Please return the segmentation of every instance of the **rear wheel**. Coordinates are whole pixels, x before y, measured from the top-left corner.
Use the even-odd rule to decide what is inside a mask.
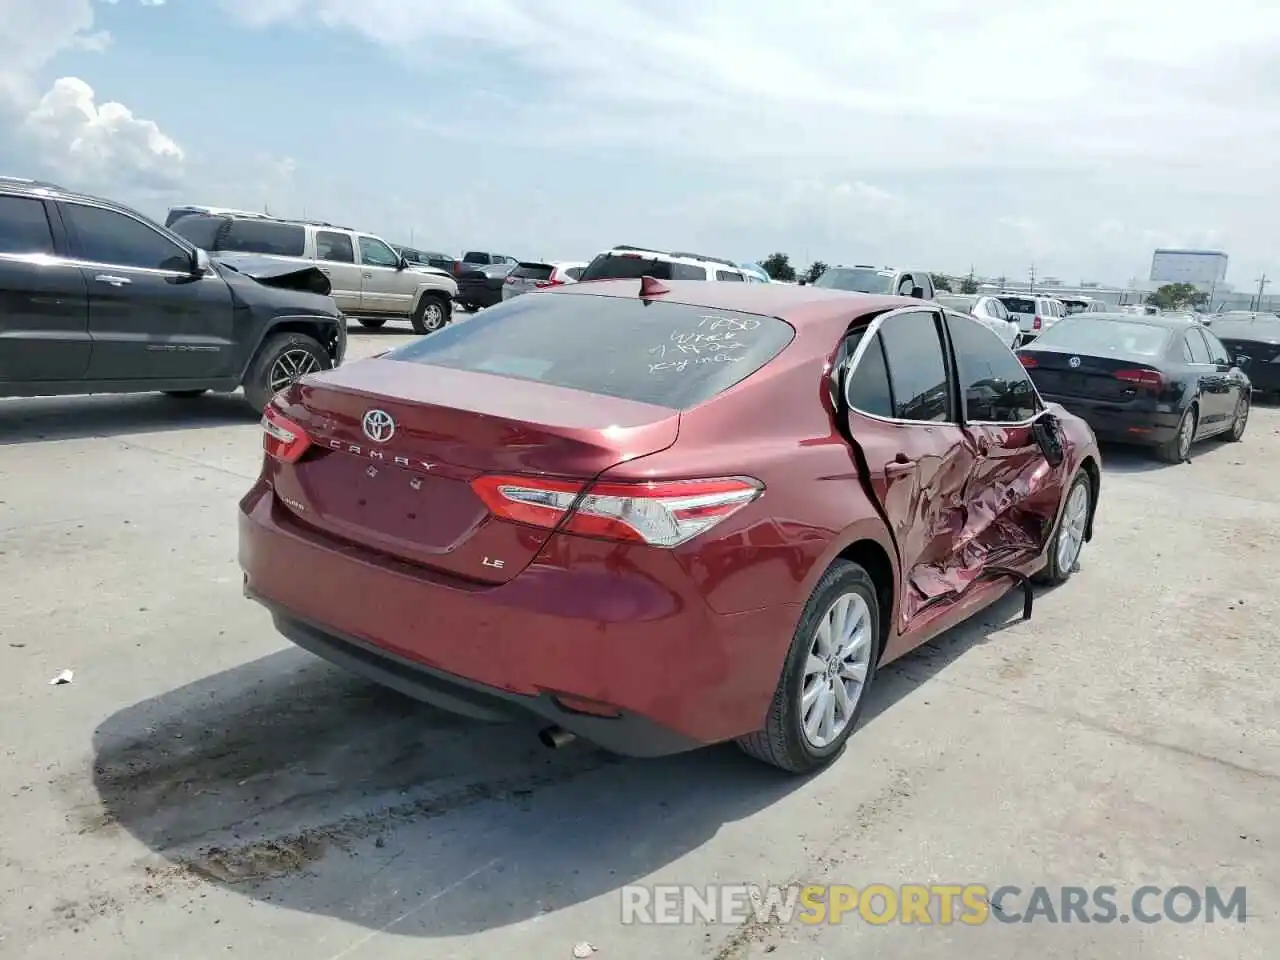
[[[333,362],[320,343],[308,335],[296,332],[288,332],[269,336],[259,350],[243,382],[245,398],[256,410],[261,411],[275,394],[288,387],[299,378],[313,372],[330,368]]]
[[[371,329],[377,329],[382,327],[386,322],[386,318],[358,318],[358,321],[361,326]]]
[[[447,324],[449,319],[449,301],[442,295],[428,293],[423,295],[411,319],[413,329],[416,334],[423,335],[437,331]]]
[[[1241,440],[1247,426],[1251,405],[1251,390],[1244,389],[1237,403],[1231,429],[1226,436],[1229,442],[1237,442]]]
[[[874,582],[861,565],[839,559],[824,574],[807,604],[792,641],[763,730],[737,740],[741,750],[760,760],[794,774],[806,774],[829,764],[837,757],[855,728],[865,703],[865,695],[874,678],[879,647],[880,612]]]
[[[1048,585],[1057,585],[1065,582],[1074,572],[1083,545],[1088,523],[1091,500],[1091,479],[1082,469],[1074,478],[1068,489],[1057,527],[1049,545],[1047,566],[1034,578],[1036,582]]]
[[[1193,403],[1184,413],[1174,436],[1157,448],[1157,455],[1163,460],[1170,463],[1180,463],[1189,460],[1191,448],[1198,422],[1198,406]]]

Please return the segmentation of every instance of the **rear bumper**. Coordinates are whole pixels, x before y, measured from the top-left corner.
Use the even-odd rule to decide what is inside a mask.
[[[653,756],[683,751],[753,732],[762,726],[800,610],[789,604],[733,615],[716,615],[692,589],[693,581],[671,573],[668,584],[618,555],[616,569],[602,575],[601,557],[619,547],[562,537],[513,580],[500,586],[482,587],[443,578],[316,532],[296,521],[261,481],[240,502],[239,554],[247,595],[270,609],[279,632],[300,646],[346,668],[449,711],[491,721],[526,715],[557,725],[587,740],[624,755]],[[674,556],[663,559],[679,570]]]
[[[486,282],[471,282],[463,281],[458,283],[458,292],[454,299],[464,303],[482,306],[491,306],[503,300],[503,283],[493,284]]]
[[[1099,440],[1146,445],[1160,445],[1175,437],[1180,420],[1180,414],[1175,411],[1166,411],[1151,407],[1133,407],[1102,401],[1042,394],[1043,400],[1058,404],[1087,423]]]

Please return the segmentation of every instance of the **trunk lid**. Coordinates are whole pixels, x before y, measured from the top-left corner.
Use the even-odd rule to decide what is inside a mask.
[[[1155,369],[1152,365],[1154,358],[1142,355],[1101,357],[1050,349],[1038,349],[1033,345],[1019,351],[1020,356],[1032,358],[1035,365],[1028,368],[1028,373],[1041,394],[1059,397],[1101,400],[1118,403],[1131,402],[1140,395],[1133,383],[1116,378],[1116,373],[1122,370]]]
[[[469,483],[485,472],[588,480],[622,462],[665,449],[675,442],[680,419],[677,410],[501,376],[374,358],[338,368],[290,389],[282,406],[283,414],[305,429],[313,445],[295,465],[274,463],[276,491],[281,502],[302,524],[406,562],[483,583],[506,583],[534,559],[549,532],[494,519]],[[383,440],[376,443],[363,429],[368,412],[380,410]]]

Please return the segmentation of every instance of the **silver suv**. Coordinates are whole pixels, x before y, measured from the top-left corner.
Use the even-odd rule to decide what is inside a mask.
[[[814,287],[835,289],[872,294],[908,296],[924,300],[933,300],[936,293],[930,273],[922,270],[901,270],[890,267],[878,268],[869,265],[831,266],[812,283]]]
[[[197,246],[217,255],[252,254],[311,263],[329,277],[333,300],[344,313],[369,329],[381,327],[389,320],[408,320],[416,333],[426,334],[444,327],[450,320],[452,299],[457,293],[457,282],[442,270],[411,264],[392,246],[377,236],[323,222],[287,220],[263,216],[248,216],[226,212],[196,212],[177,218],[169,228]]]

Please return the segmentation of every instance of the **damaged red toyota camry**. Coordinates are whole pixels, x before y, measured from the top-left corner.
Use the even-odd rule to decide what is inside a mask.
[[[1086,423],[1040,398],[1015,356],[978,320],[914,299],[782,285],[715,284],[643,279],[578,284],[514,299],[387,354],[306,377],[275,397],[265,411],[263,472],[240,504],[240,557],[247,595],[265,605],[286,638],[336,664],[444,709],[486,720],[536,716],[549,746],[580,738],[618,753],[651,757],[733,739],[761,761],[801,774],[837,757],[855,726],[880,667],[1019,588],[1030,616],[1031,579],[1067,581],[1092,533],[1102,461]]]

